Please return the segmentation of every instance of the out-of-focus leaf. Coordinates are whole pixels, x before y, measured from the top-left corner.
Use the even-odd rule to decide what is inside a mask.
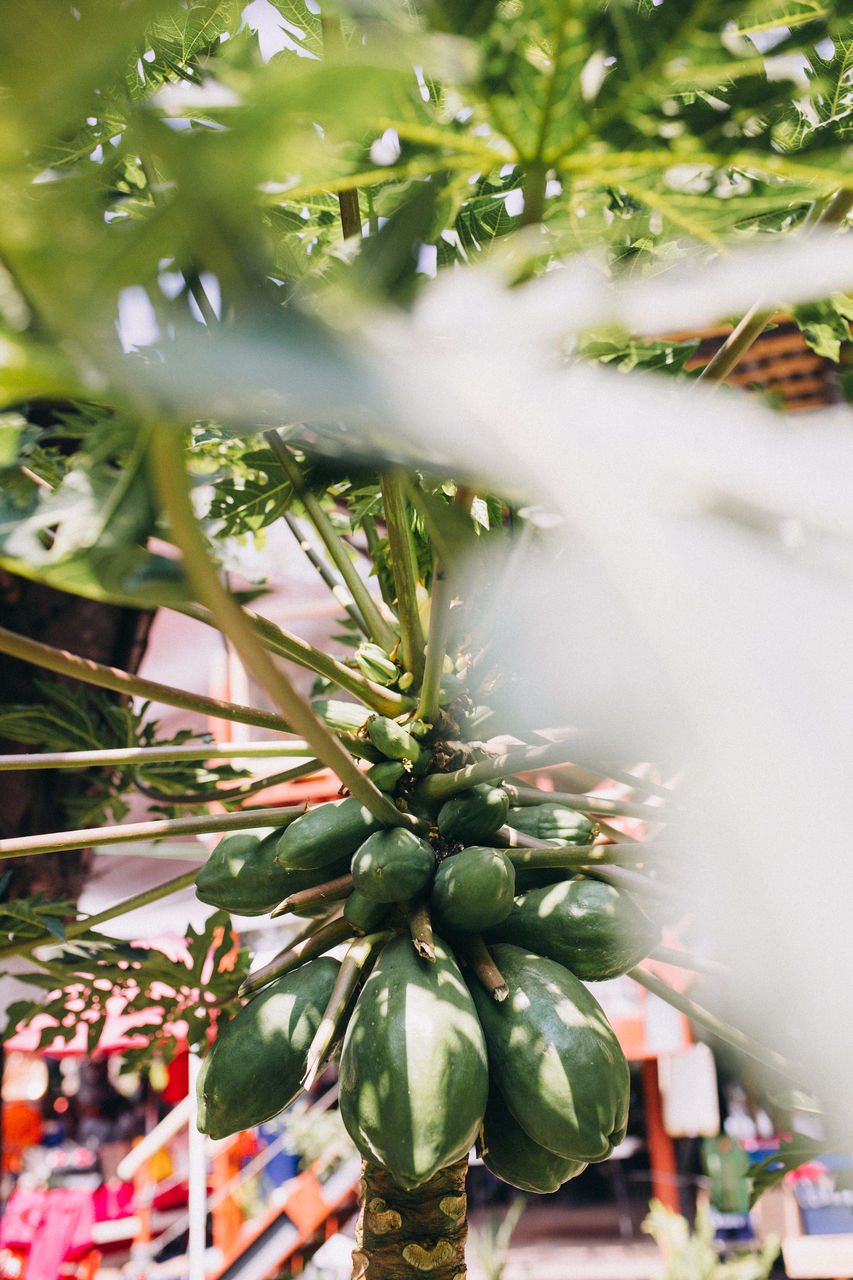
[[[62,352],[20,335],[0,332],[0,410],[35,397],[47,399],[66,399],[83,398],[87,393],[78,371]]]
[[[838,363],[842,344],[850,342],[850,329],[849,322],[853,317],[853,300],[841,294],[834,294],[831,298],[815,303],[793,308],[792,313],[807,343],[818,355]]]
[[[438,195],[437,184],[424,182],[416,185],[408,193],[408,198],[388,219],[376,234],[365,239],[356,266],[357,275],[363,275],[368,293],[402,302],[411,297],[412,289],[418,268],[420,249],[434,231],[434,216]]]
[[[827,1143],[796,1132],[789,1137],[780,1138],[780,1150],[762,1161],[752,1164],[747,1174],[750,1185],[750,1205],[753,1206],[764,1192],[782,1181],[786,1174],[812,1160],[818,1158],[829,1150]]]

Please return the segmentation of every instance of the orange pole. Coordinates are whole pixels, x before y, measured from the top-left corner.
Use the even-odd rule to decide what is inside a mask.
[[[151,1205],[153,1197],[153,1185],[149,1161],[145,1161],[140,1167],[134,1177],[134,1190],[133,1195],[134,1215],[140,1224],[134,1240],[135,1245],[146,1245],[150,1243],[152,1237],[151,1228]]]
[[[648,1145],[652,1178],[652,1195],[666,1207],[677,1213],[681,1213],[681,1207],[674,1142],[664,1128],[659,1087],[657,1058],[648,1058],[642,1062],[642,1073]]]

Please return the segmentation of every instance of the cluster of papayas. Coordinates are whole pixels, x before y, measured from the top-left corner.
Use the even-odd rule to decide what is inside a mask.
[[[515,807],[499,782],[478,784],[435,807],[418,802],[418,779],[431,768],[432,756],[421,738],[393,720],[370,717],[364,730],[385,758],[370,770],[374,782],[420,819],[420,824],[385,827],[353,795],[309,809],[282,830],[259,840],[244,836],[224,839],[199,877],[199,897],[232,910],[263,912],[299,890],[339,879],[345,895],[339,912],[345,935],[377,945],[354,985],[340,1030],[339,1094],[342,1119],[361,1154],[385,1167],[403,1188],[414,1189],[478,1144],[485,1165],[500,1178],[527,1191],[549,1193],[593,1162],[606,1159],[625,1134],[629,1088],[629,1069],[614,1032],[586,983],[623,974],[647,954],[658,940],[655,928],[640,907],[621,890],[571,871],[572,859],[554,851],[592,843],[598,828],[585,815],[547,801]],[[206,1059],[199,1080],[199,1125],[216,1137],[264,1121],[288,1105],[301,1090],[318,1028],[336,999],[339,963],[322,954],[263,987],[224,1025]],[[527,871],[524,850],[514,847],[519,834],[549,850],[542,869]]]

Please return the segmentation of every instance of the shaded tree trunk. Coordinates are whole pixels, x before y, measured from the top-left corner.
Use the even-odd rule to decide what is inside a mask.
[[[417,1190],[409,1192],[400,1188],[387,1171],[369,1161],[364,1161],[361,1207],[356,1230],[356,1247],[353,1254],[352,1280],[463,1280],[466,1275],[465,1250],[468,1229],[465,1185],[468,1163],[467,1157],[441,1171]]]
[[[18,633],[104,663],[135,672],[142,660],[153,614],[73,596],[0,570],[0,625]],[[70,789],[81,786],[80,775],[64,769],[0,774],[0,838],[43,833],[62,828],[66,797]],[[41,891],[51,898],[77,898],[85,882],[91,859],[91,850],[71,850],[0,861],[0,868],[14,871],[9,897],[26,897]],[[41,700],[36,680],[64,681],[62,677],[41,671],[19,660],[0,654],[0,702],[28,705]],[[13,753],[28,749],[19,743],[0,737],[0,752]]]

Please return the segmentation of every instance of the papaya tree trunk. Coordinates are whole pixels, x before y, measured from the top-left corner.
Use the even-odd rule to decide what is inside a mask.
[[[403,1191],[384,1168],[364,1160],[361,1206],[356,1232],[356,1247],[353,1254],[352,1280],[463,1280],[466,1275],[465,1248],[468,1227],[465,1185],[468,1163],[467,1156],[442,1170],[415,1191]]]
[[[67,649],[88,659],[136,672],[143,658],[154,613],[91,600],[0,570],[0,623],[24,636]],[[66,798],[83,785],[80,772],[57,770],[3,773],[0,813],[0,839],[60,830],[67,826]],[[91,870],[92,850],[71,849],[15,859],[13,880],[6,892],[10,899],[29,897],[41,891],[49,898],[78,898]],[[40,701],[39,681],[45,679],[76,687],[76,682],[61,676],[50,676],[19,660],[0,653],[0,701],[28,706]],[[0,753],[22,751],[21,742],[0,737]],[[0,859],[0,873],[7,860]]]

